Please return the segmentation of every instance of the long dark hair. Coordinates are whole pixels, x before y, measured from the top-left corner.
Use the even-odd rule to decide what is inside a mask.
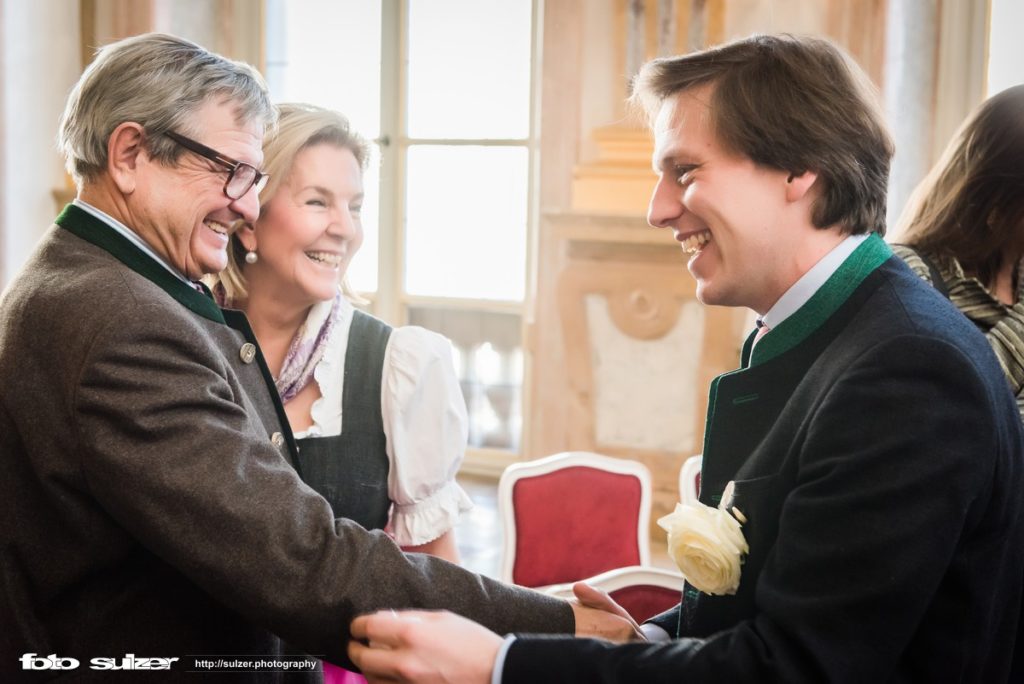
[[[897,240],[936,255],[956,257],[966,272],[973,274],[984,284],[992,286],[1005,253],[1011,249],[1019,255],[1024,247],[1024,85],[1018,85],[994,95],[979,106],[961,127],[944,152],[940,160],[914,192],[896,228]]]

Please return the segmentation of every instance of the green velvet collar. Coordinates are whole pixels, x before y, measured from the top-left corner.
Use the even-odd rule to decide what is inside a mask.
[[[204,284],[204,295],[172,274],[111,227],[79,207],[69,203],[56,219],[57,225],[84,240],[106,251],[134,271],[151,281],[192,312],[214,322],[225,324],[225,320],[220,309],[215,303]]]
[[[744,345],[742,357],[742,368],[753,367],[764,363],[795,347],[823,324],[849,297],[861,282],[892,255],[891,248],[874,232],[857,247],[824,284],[806,303],[759,341],[751,355],[751,347],[754,334],[749,337]]]

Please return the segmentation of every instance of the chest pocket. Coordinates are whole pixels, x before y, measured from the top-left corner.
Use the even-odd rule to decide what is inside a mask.
[[[742,525],[743,534],[751,550],[750,557],[762,556],[766,545],[770,546],[777,535],[781,498],[776,488],[779,476],[775,474],[751,479],[732,481],[731,501],[726,505],[730,509],[735,508],[740,511],[746,520]],[[716,495],[719,500],[722,495]]]

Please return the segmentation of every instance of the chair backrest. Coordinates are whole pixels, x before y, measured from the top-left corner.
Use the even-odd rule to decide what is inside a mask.
[[[604,590],[638,622],[642,622],[676,605],[680,602],[684,579],[681,573],[660,568],[635,566],[630,566],[611,570],[583,580],[588,584]],[[563,598],[573,597],[572,582],[551,587],[544,590],[549,594]]]
[[[692,504],[697,502],[699,494],[701,474],[702,458],[702,454],[697,454],[686,459],[683,464],[680,470],[679,481],[680,501],[685,504]]]
[[[529,587],[537,587],[576,580],[618,567],[649,564],[649,522],[652,486],[650,472],[642,463],[585,452],[565,452],[537,460],[513,465],[505,470],[499,482],[498,503],[504,527],[504,549],[501,580]]]

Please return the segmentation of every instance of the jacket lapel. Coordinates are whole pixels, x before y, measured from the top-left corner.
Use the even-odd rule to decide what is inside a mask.
[[[240,311],[231,309],[221,309],[221,313],[227,325],[240,333],[246,340],[254,345],[256,350],[255,361],[258,366],[262,377],[267,387],[287,445],[287,458],[298,473],[302,477],[298,456],[298,449],[282,402],[275,383],[258,342],[244,313]]]
[[[878,267],[893,255],[891,250],[877,234],[873,234],[858,247],[816,293],[799,309],[753,346],[754,332],[746,339],[741,356],[741,368],[717,377],[711,383],[704,435],[701,502],[717,506],[723,488],[748,461],[783,409],[807,370],[833,338],[832,328],[841,329],[839,318],[846,319],[846,314],[837,315],[853,294]],[[828,322],[829,331],[821,331]]]
[[[220,310],[209,296],[196,290],[170,273],[162,266],[106,224],[75,205],[69,203],[56,219],[56,224],[80,238],[106,251],[131,269],[157,285],[173,298],[194,313],[214,322],[224,324],[225,322]]]
[[[193,313],[208,320],[234,329],[256,348],[256,361],[272,402],[288,448],[285,456],[298,471],[297,447],[282,403],[273,379],[248,320],[242,312],[218,307],[208,289],[203,285],[203,292],[198,291],[170,273],[160,264],[106,224],[75,205],[69,203],[55,221],[57,225],[84,240],[104,250],[129,268],[157,285],[176,301]]]

